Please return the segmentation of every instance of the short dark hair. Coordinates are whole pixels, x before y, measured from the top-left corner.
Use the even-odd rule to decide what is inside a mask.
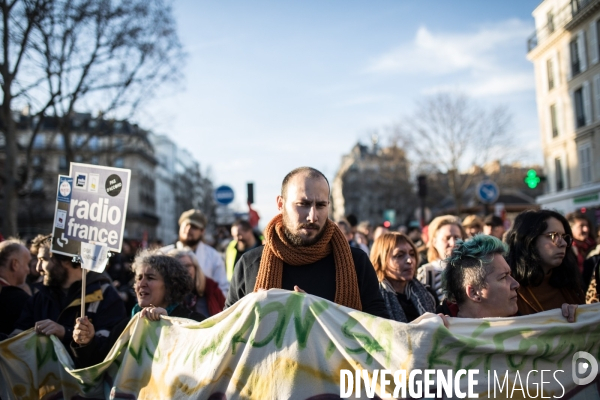
[[[73,257],[51,252],[52,246],[52,242],[53,238],[51,233],[40,238],[36,237],[38,246],[38,253],[40,248],[47,248],[50,252],[50,258],[59,264],[64,261],[70,263],[73,268],[78,268],[81,264],[78,262],[73,262]]]
[[[468,299],[464,289],[467,285],[471,285],[477,288],[481,288],[485,287],[485,278],[491,272],[488,267],[492,262],[495,254],[503,255],[508,251],[508,246],[495,237],[487,235],[477,235],[466,241],[458,240],[449,257],[445,260],[446,266],[442,274],[442,283],[443,289],[448,299],[455,302],[459,305],[463,303]]]
[[[356,227],[358,223],[358,218],[353,214],[349,214],[345,217],[351,227]]]
[[[537,286],[541,284],[544,278],[544,272],[541,259],[536,247],[536,240],[548,227],[547,219],[554,218],[561,222],[566,234],[572,235],[572,230],[566,218],[556,211],[543,209],[544,210],[530,210],[520,213],[515,219],[513,227],[506,236],[506,242],[509,247],[509,252],[506,258],[507,262],[511,268],[513,277],[518,281],[521,286]],[[576,257],[572,249],[567,249],[565,256],[560,266],[553,269],[549,282],[552,287],[570,289],[578,293],[582,291],[581,283],[582,279],[579,270]]]
[[[232,227],[237,226],[241,227],[244,231],[252,231],[253,229],[253,228],[249,222],[247,220],[243,219],[236,219],[232,225]]]
[[[282,183],[281,192],[281,196],[285,198],[285,195],[287,190],[287,186],[290,180],[295,176],[301,173],[305,173],[311,178],[322,178],[326,181],[330,191],[331,191],[330,187],[329,182],[323,173],[314,168],[305,166],[303,167],[299,167],[289,172],[284,178]]]
[[[484,225],[489,226],[493,228],[500,226],[504,226],[504,222],[503,222],[502,218],[499,217],[495,215],[489,215],[485,217],[484,221]]]
[[[585,214],[578,210],[577,211],[576,211],[566,214],[566,218],[569,223],[569,224],[573,224],[578,219],[586,220],[590,226],[591,227],[590,221],[589,220]]]
[[[177,258],[157,253],[147,250],[142,250],[136,257],[131,267],[132,271],[135,273],[137,269],[143,265],[147,265],[158,272],[163,277],[165,288],[165,302],[169,305],[182,302],[185,297],[191,292],[193,285],[191,277],[187,270]]]
[[[47,237],[51,237],[51,235],[46,235],[38,234],[37,236],[32,239],[29,245],[29,249],[32,254],[37,254],[42,243]]]
[[[351,228],[348,222],[344,220],[338,220],[340,221],[336,221],[336,223],[338,226],[343,232],[345,234],[351,233]]]

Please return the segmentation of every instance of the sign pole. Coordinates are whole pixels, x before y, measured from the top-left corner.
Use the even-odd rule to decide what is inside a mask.
[[[86,287],[86,280],[87,270],[82,268],[82,276],[81,303],[81,312],[80,316],[83,317],[85,316],[85,307]]]

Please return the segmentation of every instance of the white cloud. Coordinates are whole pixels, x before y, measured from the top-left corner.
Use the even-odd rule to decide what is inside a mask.
[[[428,95],[443,92],[460,92],[473,97],[485,97],[497,95],[502,95],[533,90],[535,89],[535,83],[533,73],[521,72],[503,73],[494,74],[484,78],[476,79],[468,79],[466,83],[459,85],[438,85],[425,88],[421,93]]]
[[[532,29],[528,23],[517,19],[513,19],[483,27],[474,33],[452,33],[442,32],[434,33],[424,26],[418,28],[414,40],[403,44],[374,59],[367,67],[367,71],[373,73],[413,73],[443,75],[464,71],[475,72],[491,72],[496,70],[503,48],[525,48],[525,42]]]

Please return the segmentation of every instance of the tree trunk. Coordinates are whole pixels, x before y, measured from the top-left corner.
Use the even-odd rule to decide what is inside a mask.
[[[18,210],[17,180],[16,182],[18,159],[18,151],[16,129],[10,108],[11,102],[11,94],[5,90],[3,101],[2,110],[2,119],[4,124],[5,150],[6,155],[4,169],[4,202],[2,210],[3,216],[3,220],[2,235],[5,237],[16,236],[18,232],[17,220]],[[5,86],[10,87],[10,85]]]

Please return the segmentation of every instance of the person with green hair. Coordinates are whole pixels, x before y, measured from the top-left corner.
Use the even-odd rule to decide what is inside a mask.
[[[448,300],[446,304],[450,312],[445,313],[453,316],[469,318],[508,317],[518,315],[517,294],[520,285],[512,276],[510,268],[504,257],[508,250],[508,246],[495,237],[486,235],[478,235],[466,241],[458,241],[450,256],[445,261],[447,265],[443,273],[442,281],[443,288]],[[564,303],[562,309],[563,314],[570,322],[574,322],[577,305],[573,305]]]

